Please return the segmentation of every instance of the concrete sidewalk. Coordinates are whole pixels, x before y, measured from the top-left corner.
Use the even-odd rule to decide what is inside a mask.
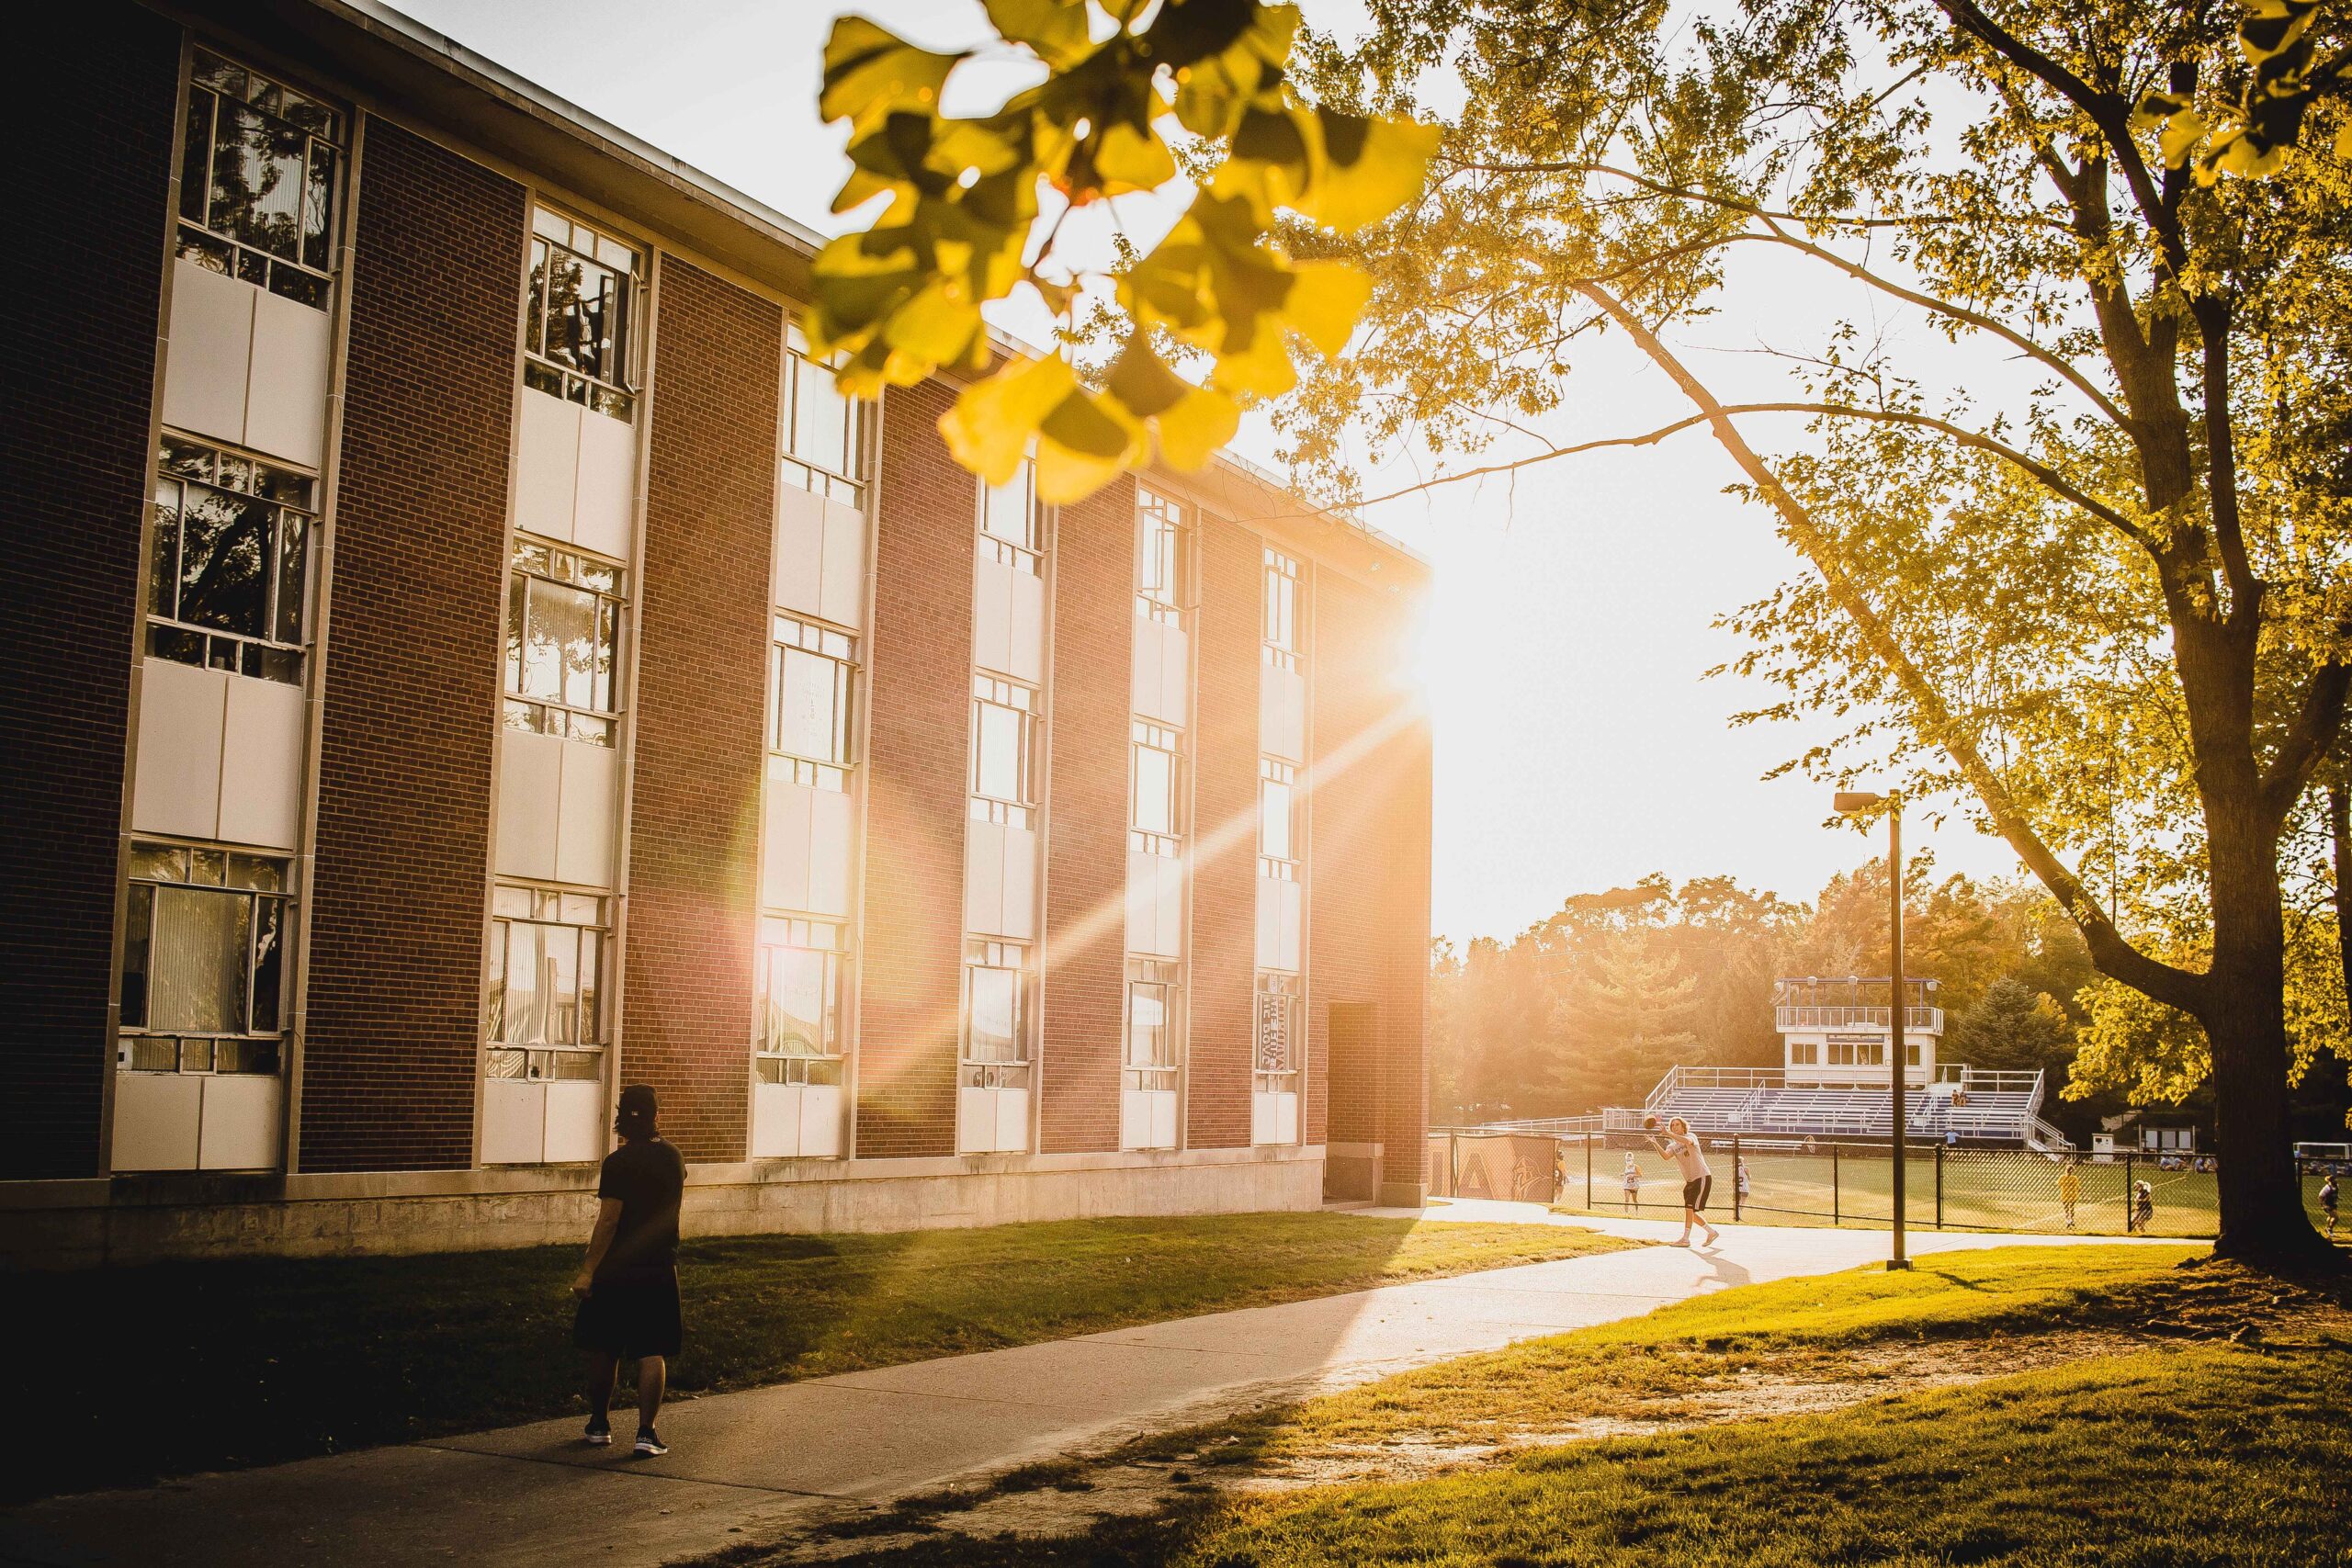
[[[0,1563],[367,1567],[440,1562],[650,1567],[787,1532],[795,1516],[852,1501],[882,1502],[967,1477],[1547,1334],[1628,1317],[1709,1290],[1854,1267],[1886,1256],[1884,1233],[1730,1225],[1714,1251],[1653,1247],[1244,1310],[681,1402],[662,1413],[669,1456],[643,1462],[625,1457],[634,1417],[616,1411],[619,1444],[605,1450],[579,1445],[580,1417],[35,1505],[0,1521]],[[1679,1225],[1643,1221],[1561,1219],[1532,1204],[1468,1201],[1420,1211],[1425,1219],[1576,1224],[1646,1240],[1672,1240]],[[1912,1238],[1919,1254],[2051,1238],[1928,1234]]]

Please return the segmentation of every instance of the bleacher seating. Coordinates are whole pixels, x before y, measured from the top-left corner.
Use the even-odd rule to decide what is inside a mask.
[[[1733,1083],[1705,1081],[1714,1074],[1701,1070],[1677,1070],[1651,1095],[1643,1111],[1664,1121],[1679,1115],[1698,1133],[1794,1138],[1886,1138],[1893,1121],[1887,1090],[1871,1086],[1790,1085],[1770,1071],[1747,1072]],[[1955,1134],[1963,1144],[2021,1146],[2030,1142],[2039,1104],[2039,1088],[1966,1088],[1957,1098],[1950,1082],[1913,1090],[1906,1127],[1908,1138],[1939,1142]]]

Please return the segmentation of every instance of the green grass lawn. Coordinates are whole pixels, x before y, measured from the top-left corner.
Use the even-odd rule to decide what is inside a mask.
[[[868,1567],[1060,1568],[1107,1562],[1170,1568],[1410,1563],[1419,1568],[1634,1563],[1776,1568],[1839,1564],[2306,1565],[2352,1562],[2352,1324],[2343,1290],[2302,1292],[2227,1267],[2176,1268],[2202,1249],[2075,1247],[1937,1255],[1908,1275],[1872,1269],[1724,1291],[1623,1322],[1423,1369],[1274,1413],[1158,1438],[1135,1452],[1186,1467],[1173,1473],[1187,1494],[1151,1517],[1107,1520],[1083,1538],[1020,1540],[947,1534],[854,1560]],[[1486,1457],[1429,1479],[1345,1483],[1268,1493],[1200,1484],[1203,1477],[1275,1479],[1311,1460],[1394,1455],[1413,1446],[1487,1445]],[[1724,1420],[1704,1402],[1777,1384],[1816,1389],[1844,1381],[1852,1399],[1830,1412]],[[1706,1423],[1664,1435],[1546,1443],[1597,1416]],[[1928,1359],[1984,1378],[1964,1386],[1872,1396]],[[2152,1324],[2188,1337],[2160,1348],[2116,1331]]]
[[[40,1332],[19,1348],[42,1440],[5,1471],[0,1497],[15,1499],[398,1441],[553,1416],[579,1407],[569,1287],[583,1248],[569,1247],[413,1257],[219,1261],[15,1277],[7,1284],[14,1316]],[[1565,1227],[1455,1224],[1309,1213],[1086,1221],[879,1235],[772,1236],[691,1241],[681,1253],[688,1334],[671,1387],[684,1393],[742,1387],[1080,1334],[1132,1324],[1613,1248],[1629,1244]]]
[[[1752,1191],[1741,1213],[1747,1222],[1772,1224],[1885,1227],[1892,1217],[1891,1165],[1885,1158],[1842,1158],[1781,1151],[1744,1151]],[[2061,1234],[2070,1229],[2057,1183],[2059,1166],[2044,1157],[2011,1151],[1949,1152],[1943,1163],[1941,1220],[1949,1228]],[[2154,1190],[2154,1206],[2149,1235],[2209,1238],[2218,1231],[2217,1178],[2209,1173],[2162,1170],[2144,1158],[2131,1164],[2082,1162],[2076,1168],[2082,1184],[2072,1229],[2085,1235],[2125,1235],[2129,1181],[2144,1179]],[[1679,1220],[1680,1181],[1669,1164],[1652,1155],[1638,1158],[1644,1176],[1639,1209],[1627,1209],[1622,1186],[1623,1152],[1595,1150],[1590,1190],[1587,1190],[1581,1148],[1571,1145],[1559,1211]],[[1915,1151],[1906,1161],[1906,1222],[1914,1228],[1934,1229],[1939,1218],[1937,1163],[1932,1148]],[[1710,1151],[1716,1177],[1710,1212],[1718,1224],[1732,1213],[1730,1152]],[[2316,1178],[2305,1183],[2307,1211],[2317,1221]]]

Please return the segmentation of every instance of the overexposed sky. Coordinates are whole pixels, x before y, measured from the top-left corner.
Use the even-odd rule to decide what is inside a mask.
[[[1375,510],[1367,518],[1432,559],[1437,581],[1426,650],[1438,729],[1434,929],[1445,936],[1508,935],[1555,909],[1566,895],[1624,884],[1655,870],[1677,879],[1724,873],[1792,898],[1810,898],[1831,874],[1863,860],[1882,841],[1825,828],[1827,789],[1797,777],[1765,784],[1758,775],[1821,736],[1806,726],[1730,728],[1727,716],[1770,699],[1757,685],[1702,674],[1740,650],[1711,620],[1770,592],[1796,568],[1764,513],[1720,493],[1736,473],[1713,440],[1695,431],[1654,446],[1558,459],[1500,480],[1450,486]],[[840,5],[804,0],[394,0],[418,20],[815,228],[833,228],[826,210],[845,170],[839,134],[816,118],[821,42]],[[1813,346],[1828,310],[1868,307],[1818,294],[1806,276],[1768,263],[1748,266],[1689,362],[1736,387],[1768,372],[1754,348]],[[1643,431],[1690,412],[1688,403],[1633,351],[1611,339],[1586,350],[1568,403],[1542,427],[1559,443]],[[978,0],[868,0],[856,7],[921,43],[959,48],[981,31]],[[2017,870],[2007,846],[1958,826],[1931,835],[1921,824],[1905,840],[1933,845],[1939,870],[1998,875]],[[1394,490],[1428,471],[1426,455],[1366,476],[1366,494]],[[1345,0],[1304,0],[1309,20],[1346,28],[1356,8]],[[1889,333],[1928,337],[1924,321],[1881,314]],[[1270,444],[1246,431],[1240,449],[1264,462]],[[1758,424],[1750,438],[1769,453],[1779,430]]]

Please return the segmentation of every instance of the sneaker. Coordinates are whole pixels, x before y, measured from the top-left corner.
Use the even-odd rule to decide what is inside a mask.
[[[590,1446],[608,1446],[614,1441],[609,1419],[592,1416],[587,1423],[583,1434],[583,1442]]]
[[[654,1427],[641,1427],[633,1444],[633,1454],[638,1457],[657,1457],[666,1454],[669,1450],[668,1445],[662,1440]]]

